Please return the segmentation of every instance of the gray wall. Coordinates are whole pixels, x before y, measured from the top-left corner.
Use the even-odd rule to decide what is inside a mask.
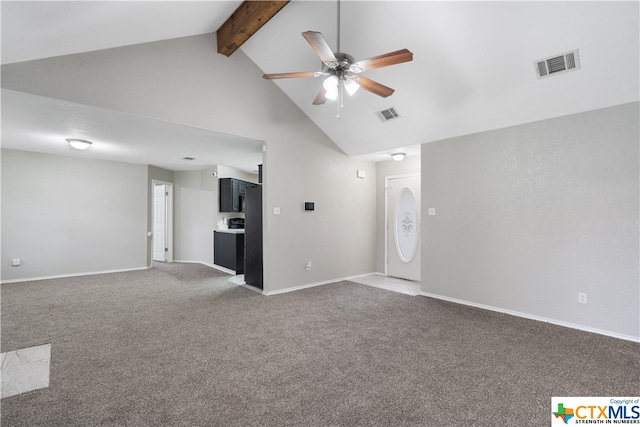
[[[240,49],[229,58],[217,54],[215,33],[191,37],[6,65],[2,65],[2,87],[120,111],[167,121],[265,141],[267,148],[264,170],[264,206],[265,254],[265,290],[271,291],[375,271],[375,179],[357,180],[356,169],[366,170],[370,177],[375,176],[375,164],[346,157],[326,135],[283,94],[274,83],[261,78],[262,72]],[[305,213],[301,208],[303,201],[315,201],[318,207],[314,213]],[[283,208],[280,217],[270,214],[275,206]],[[303,268],[306,261],[312,261],[314,266],[310,273]]]
[[[385,220],[385,179],[386,177],[421,173],[421,156],[413,156],[407,157],[403,160],[399,162],[392,160],[380,162],[376,163],[376,193],[377,197],[376,208],[376,271],[380,273],[385,273],[385,229],[386,225]]]
[[[423,223],[422,288],[423,292],[554,320],[636,339],[640,338],[639,255],[639,103],[635,103],[430,143],[422,144],[422,215]],[[578,292],[587,292],[588,304],[578,304]],[[437,216],[426,216],[427,207],[437,208]]]
[[[1,279],[5,281],[126,269],[143,268],[147,267],[147,170],[146,166],[3,149],[1,159],[2,191],[2,240]],[[11,267],[12,258],[20,258],[24,261],[20,267]]]
[[[219,213],[219,178],[237,178],[252,182],[257,182],[257,175],[220,165],[197,171],[174,171],[174,261],[198,262],[213,265],[213,231],[217,229],[217,223],[219,218],[225,217],[229,218],[242,217],[241,213]],[[212,176],[215,171],[218,177]]]
[[[288,144],[268,144],[266,168],[267,174],[264,191],[267,200],[265,216],[265,237],[269,242],[265,248],[269,262],[265,263],[265,273],[273,283],[286,284],[290,286],[321,282],[333,279],[374,272],[376,200],[375,187],[375,164],[349,158],[336,150],[329,150],[324,146],[325,134],[309,133],[300,141],[293,140]],[[304,202],[315,202],[315,211],[304,212]],[[365,170],[366,179],[357,179],[357,170]],[[273,207],[280,207],[281,215],[273,215]],[[312,261],[312,269],[307,272],[305,265],[307,261]]]
[[[217,170],[216,166],[198,171],[188,171],[174,172],[174,261],[192,261],[201,262],[209,265],[213,264],[213,231],[216,227],[218,206],[218,180],[213,176],[213,172]]]
[[[218,165],[218,178],[235,178],[250,182],[257,183],[259,178],[257,173],[252,173],[240,170],[223,165]],[[257,169],[258,164],[255,168]]]

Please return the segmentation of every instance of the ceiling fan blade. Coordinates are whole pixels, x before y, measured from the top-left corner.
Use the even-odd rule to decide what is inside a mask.
[[[327,92],[323,87],[317,95],[312,104],[313,105],[320,105],[325,103],[326,101],[326,96],[325,96]]]
[[[413,59],[413,53],[406,49],[399,50],[374,57],[358,61],[351,66],[351,71],[356,72],[360,72],[369,70],[412,61]]]
[[[364,89],[379,96],[386,98],[387,97],[394,93],[395,90],[372,80],[362,76],[358,76],[357,83]]]
[[[277,79],[294,78],[298,78],[315,77],[317,73],[308,71],[310,72],[289,72],[285,73],[265,74],[262,77],[265,79]]]
[[[337,65],[337,60],[333,52],[326,41],[323,36],[320,32],[312,31],[307,31],[302,33],[303,36],[311,46],[315,52],[317,56],[321,59],[324,64],[331,68],[335,68]]]

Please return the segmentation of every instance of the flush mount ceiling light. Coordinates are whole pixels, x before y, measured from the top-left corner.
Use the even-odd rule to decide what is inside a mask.
[[[406,154],[407,153],[403,153],[399,152],[400,153],[394,153],[389,155],[391,156],[393,160],[397,161],[401,161],[405,158]]]
[[[92,142],[86,140],[78,139],[66,139],[67,142],[74,148],[80,150],[84,150],[88,148],[92,145]]]

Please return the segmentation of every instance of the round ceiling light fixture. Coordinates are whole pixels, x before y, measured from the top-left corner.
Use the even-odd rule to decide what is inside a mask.
[[[85,150],[91,146],[92,142],[86,140],[78,139],[66,139],[66,140],[71,146],[72,147],[79,150]]]
[[[393,160],[397,161],[401,161],[405,158],[406,154],[407,153],[397,152],[399,153],[394,153],[390,154]]]

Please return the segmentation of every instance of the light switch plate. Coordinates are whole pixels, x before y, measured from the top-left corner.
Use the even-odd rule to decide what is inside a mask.
[[[273,210],[273,214],[276,215],[280,215],[280,207],[274,207]]]
[[[428,208],[428,215],[432,215],[430,216],[436,215],[436,209],[434,208]]]

